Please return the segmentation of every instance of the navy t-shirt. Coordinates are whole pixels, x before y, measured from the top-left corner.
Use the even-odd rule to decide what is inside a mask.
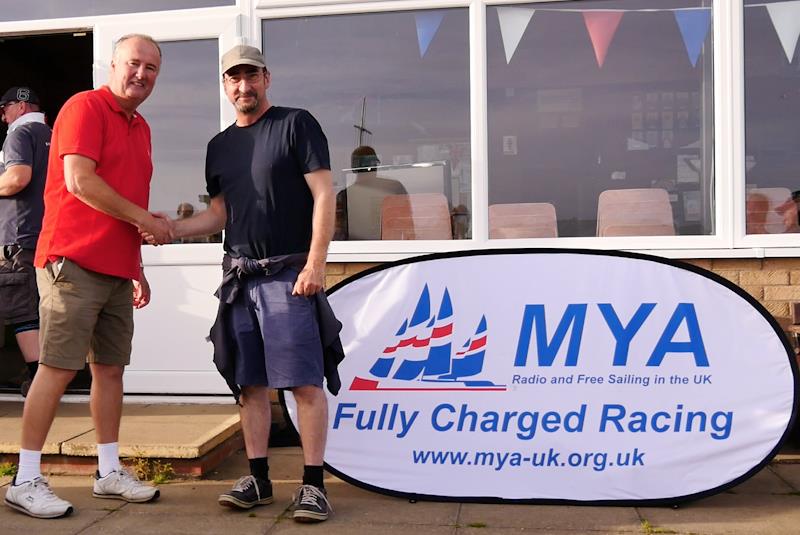
[[[206,160],[206,176],[207,190],[210,196],[224,195],[227,215],[224,249],[230,256],[261,259],[273,256],[309,251],[312,232],[313,197],[303,175],[320,169],[331,169],[327,140],[318,122],[307,110],[272,106],[252,125],[240,127],[233,124],[213,138],[208,145]]]
[[[22,164],[32,167],[31,179],[28,185],[16,194],[6,197],[0,196],[0,245],[19,245],[26,249],[35,249],[42,222],[44,207],[43,194],[45,185],[51,132],[50,127],[41,122],[29,122],[19,126],[9,133],[3,145],[2,154],[5,169]]]

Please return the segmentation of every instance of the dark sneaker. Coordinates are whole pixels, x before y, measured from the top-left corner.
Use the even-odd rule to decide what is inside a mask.
[[[298,490],[294,500],[294,510],[293,517],[295,521],[304,523],[319,522],[326,520],[333,509],[328,500],[327,495],[325,490],[312,485],[302,485]]]
[[[273,497],[272,486],[270,481],[257,478],[250,475],[241,478],[235,483],[231,490],[219,496],[218,501],[220,505],[245,509],[249,509],[255,506],[270,504],[273,502]]]

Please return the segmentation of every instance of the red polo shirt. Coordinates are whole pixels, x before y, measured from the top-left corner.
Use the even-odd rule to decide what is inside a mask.
[[[149,200],[149,188],[152,172],[150,128],[138,112],[130,121],[106,85],[99,89],[76,94],[65,103],[54,124],[44,197],[45,205],[44,218],[36,252],[35,266],[44,267],[48,258],[64,256],[87,270],[129,279],[138,279],[141,238],[135,226],[97,211],[67,191],[64,175],[64,155],[76,154],[90,158],[97,163],[96,174],[119,194],[142,208],[147,209]]]

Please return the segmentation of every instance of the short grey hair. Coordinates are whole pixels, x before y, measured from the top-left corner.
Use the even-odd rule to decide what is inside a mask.
[[[162,57],[162,53],[161,48],[158,42],[152,37],[146,34],[135,33],[131,33],[122,36],[116,41],[114,45],[113,56],[117,56],[116,55],[117,50],[121,44],[128,40],[136,38],[148,42],[153,45],[157,50],[160,58]]]

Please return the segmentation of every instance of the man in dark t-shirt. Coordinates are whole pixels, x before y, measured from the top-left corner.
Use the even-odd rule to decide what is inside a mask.
[[[222,56],[223,85],[227,96],[236,109],[236,122],[212,139],[207,147],[206,182],[211,200],[207,211],[173,222],[173,238],[212,234],[224,228],[225,276],[218,294],[222,305],[211,337],[215,344],[215,362],[235,394],[241,389],[240,412],[251,475],[240,478],[231,490],[218,497],[221,505],[246,509],[273,502],[267,455],[270,420],[269,388],[290,389],[296,399],[305,466],[302,484],[295,497],[294,520],[301,522],[318,522],[327,519],[331,509],[323,482],[323,459],[328,421],[326,397],[322,389],[324,368],[318,311],[323,294],[324,274],[328,246],[333,233],[335,204],[327,141],[318,122],[305,110],[272,106],[266,95],[271,79],[260,50],[240,44]],[[224,333],[225,347],[213,336],[218,325]],[[226,360],[230,365],[220,366],[220,360]]]
[[[38,368],[39,352],[39,321],[38,310],[39,298],[33,261],[37,240],[41,229],[44,205],[43,194],[46,177],[51,131],[40,108],[38,96],[29,87],[12,87],[6,91],[0,100],[0,111],[3,121],[8,124],[8,132],[0,156],[0,234],[0,326],[11,325],[29,371],[30,380],[24,382],[21,389],[24,397]]]

